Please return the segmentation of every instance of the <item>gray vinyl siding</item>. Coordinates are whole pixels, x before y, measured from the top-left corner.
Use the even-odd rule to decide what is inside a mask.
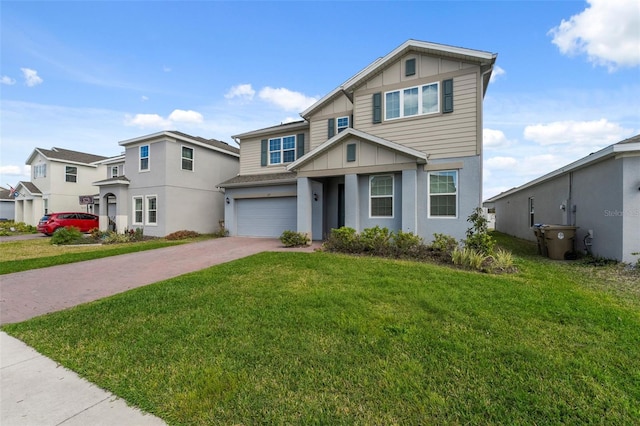
[[[372,95],[375,91],[369,90],[357,92],[354,98],[355,106],[354,120],[359,130],[375,135],[429,154],[431,159],[478,155],[480,151],[481,118],[479,106],[481,99],[479,84],[479,73],[473,72],[467,74],[454,77],[454,112],[449,114],[442,113],[385,121],[379,124],[372,124]],[[379,87],[378,91],[388,91],[389,87]]]

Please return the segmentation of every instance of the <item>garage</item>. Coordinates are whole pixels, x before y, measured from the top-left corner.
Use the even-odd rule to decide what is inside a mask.
[[[237,235],[243,236],[264,237],[272,237],[276,238],[280,237],[283,231],[288,230],[297,231],[297,201],[296,197],[275,197],[271,198],[236,199],[237,223]]]

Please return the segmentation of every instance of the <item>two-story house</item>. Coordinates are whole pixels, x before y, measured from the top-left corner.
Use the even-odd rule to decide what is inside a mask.
[[[99,163],[108,157],[54,147],[50,150],[36,147],[25,163],[31,166],[31,182],[19,182],[15,188],[18,194],[15,200],[15,221],[22,222],[35,226],[43,215],[50,212],[73,211],[84,211],[91,210],[93,206],[80,204],[80,196],[91,196],[95,194],[95,187],[91,184],[104,175],[104,167]]]
[[[315,240],[322,239],[333,228],[348,226],[360,231],[376,225],[417,234],[429,242],[436,232],[464,239],[468,215],[482,203],[482,144],[483,100],[497,55],[488,52],[413,40],[409,40],[385,56],[375,61],[301,113],[302,120],[233,136],[240,146],[240,174],[220,185],[226,190],[225,221],[231,235],[278,237],[285,230],[294,230],[308,234]]]
[[[216,185],[238,173],[239,150],[223,142],[189,135],[176,131],[165,131],[119,142],[125,149],[124,155],[104,160],[105,171],[102,179],[94,183],[99,189],[97,213],[100,217],[100,228],[116,230],[121,233],[126,229],[142,228],[145,235],[164,236],[179,230],[189,230],[201,233],[213,233],[219,229],[220,221],[224,220],[224,194]]]

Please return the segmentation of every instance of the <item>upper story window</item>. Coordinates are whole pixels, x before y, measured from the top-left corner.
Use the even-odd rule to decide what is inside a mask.
[[[436,113],[440,111],[439,96],[439,83],[436,82],[425,85],[398,90],[385,93],[385,120],[389,120],[399,118],[425,114]]]
[[[142,171],[149,170],[150,166],[149,161],[149,145],[144,145],[139,147],[139,170]]]
[[[349,127],[349,117],[347,116],[345,117],[341,117],[337,118],[337,132],[339,133]]]
[[[111,178],[118,177],[119,175],[119,167],[117,166],[111,166],[110,171],[110,176]]]
[[[393,192],[394,182],[393,175],[379,175],[370,177],[370,217],[393,217],[393,200],[394,190]]]
[[[73,166],[65,166],[65,182],[73,182],[73,183],[77,182],[77,176],[78,172],[77,167]]]
[[[295,161],[296,157],[296,136],[289,136],[269,139],[269,165],[288,163]]]
[[[33,175],[34,179],[38,178],[42,178],[46,177],[46,164],[40,164],[33,166]]]
[[[450,171],[445,171],[429,172],[429,216],[434,217],[453,218],[457,217],[457,188],[458,172],[454,170]]]
[[[182,147],[181,160],[181,166],[182,170],[186,170],[193,171],[194,155],[194,149],[189,147],[184,146]]]

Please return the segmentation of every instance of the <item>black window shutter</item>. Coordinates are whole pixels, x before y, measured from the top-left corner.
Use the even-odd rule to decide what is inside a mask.
[[[405,76],[410,76],[415,75],[416,71],[416,60],[417,59],[414,58],[406,60],[405,65]]]
[[[453,112],[453,79],[443,80],[443,113],[448,113]]]
[[[334,118],[330,118],[329,120],[328,118],[328,139],[332,138],[335,134],[335,120]]]
[[[373,94],[373,122],[374,124],[381,123],[382,111],[382,93],[378,92]]]
[[[297,142],[297,151],[296,156],[297,154],[296,160],[304,155],[305,143],[305,137],[304,133],[302,133],[297,135],[296,144]]]
[[[347,145],[347,149],[346,158],[347,162],[354,162],[356,159],[356,144],[349,144]]]
[[[268,146],[268,141],[267,139],[263,139],[262,141],[261,139],[261,166],[267,166]]]
[[[349,127],[354,128],[353,117],[354,117],[352,113],[350,116],[349,123]]]

